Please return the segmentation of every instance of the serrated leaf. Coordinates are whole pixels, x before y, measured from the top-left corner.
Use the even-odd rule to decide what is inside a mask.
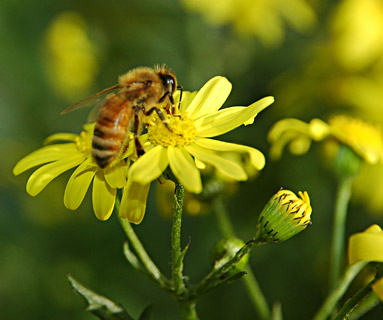
[[[124,308],[111,300],[92,291],[81,284],[70,275],[68,275],[68,279],[73,289],[85,299],[88,305],[86,310],[92,313],[97,317],[102,320],[134,320]]]

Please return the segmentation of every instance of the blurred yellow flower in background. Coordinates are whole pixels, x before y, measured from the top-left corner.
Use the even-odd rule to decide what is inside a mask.
[[[231,84],[225,77],[215,77],[210,80],[197,92],[192,93],[184,91],[180,108],[174,115],[169,114],[166,119],[171,131],[155,118],[148,123],[148,140],[150,144],[145,147],[145,154],[141,157],[130,167],[128,175],[128,182],[124,189],[120,210],[120,215],[131,222],[140,223],[145,213],[146,199],[151,181],[158,179],[168,166],[178,180],[189,192],[198,193],[202,192],[202,185],[200,171],[208,164],[212,166],[222,175],[232,180],[242,181],[247,180],[248,176],[245,169],[245,163],[248,163],[257,170],[261,170],[265,164],[265,159],[262,153],[256,149],[247,146],[215,140],[210,138],[226,133],[242,125],[252,124],[257,114],[274,102],[274,97],[267,97],[260,100],[247,107],[233,107],[220,109],[231,92]],[[225,155],[235,153],[243,155],[243,159],[229,158]],[[178,106],[179,92],[175,99],[175,105]]]
[[[363,261],[370,261],[383,262],[383,230],[377,225],[372,225],[363,232],[354,234],[350,236],[349,241],[348,252],[348,256],[349,264],[354,264]],[[381,279],[372,285],[373,290],[374,290],[383,302],[383,279]]]
[[[65,98],[72,99],[84,94],[88,88],[92,85],[95,76],[98,71],[97,52],[96,48],[87,34],[87,26],[85,20],[77,12],[69,11],[60,13],[56,16],[46,30],[45,45],[47,72],[56,91]]]
[[[311,140],[318,141],[330,138],[351,148],[357,154],[369,164],[383,163],[383,132],[381,128],[369,124],[359,119],[353,118],[344,115],[332,116],[327,123],[319,119],[314,119],[307,123],[301,121],[296,119],[284,119],[277,122],[271,129],[268,135],[268,139],[271,144],[270,154],[272,158],[276,159],[280,157],[284,147],[288,144],[291,152],[298,155],[307,152],[311,144]]]
[[[75,210],[80,206],[91,183],[93,180],[92,197],[93,208],[97,218],[101,220],[107,220],[112,213],[114,208],[117,189],[123,187],[126,183],[128,164],[124,159],[120,159],[114,166],[104,169],[100,169],[94,161],[92,157],[91,148],[91,141],[93,133],[94,124],[89,124],[84,126],[84,130],[79,135],[67,133],[57,133],[47,138],[45,142],[46,146],[33,152],[20,160],[14,168],[13,172],[16,176],[34,167],[40,166],[29,178],[26,187],[27,192],[32,196],[36,196],[54,179],[64,172],[76,167],[67,183],[64,195],[64,203],[65,207],[71,210]],[[122,157],[125,158],[132,154],[134,150],[132,146]],[[53,142],[62,142],[58,144],[49,144]]]
[[[327,123],[319,119],[313,119],[308,123],[295,119],[284,119],[277,122],[271,129],[268,135],[268,139],[271,144],[270,153],[270,157],[277,160],[281,157],[284,147],[287,146],[292,154],[299,155],[306,153],[310,147],[312,140],[317,141],[326,140],[325,150],[329,154],[334,155],[340,144],[348,146],[361,158],[367,163],[374,166],[363,166],[359,175],[355,179],[353,186],[355,193],[355,199],[362,201],[373,211],[378,212],[383,209],[383,131],[381,127],[372,125],[356,118],[352,118],[344,115],[332,116]]]
[[[304,0],[293,0],[289,1],[279,0],[212,0],[208,1],[202,0],[183,0],[185,5],[189,10],[201,13],[209,23],[216,25],[221,25],[230,24],[238,33],[255,35],[264,45],[271,46],[275,46],[280,44],[284,37],[284,23],[288,24],[297,31],[304,32],[311,29],[316,24],[316,14],[312,7]]]
[[[383,4],[381,0],[345,0],[340,2],[332,21],[331,27],[334,38],[334,54],[340,64],[344,67],[350,70],[360,70],[367,67],[378,59],[382,57],[383,53]]]
[[[354,234],[349,238],[349,246],[348,250],[349,254],[349,264],[353,264],[362,261],[376,261],[383,262],[383,230],[377,225],[372,225],[363,232]]]

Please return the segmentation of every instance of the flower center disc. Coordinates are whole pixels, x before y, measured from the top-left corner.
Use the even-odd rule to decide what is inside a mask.
[[[157,118],[153,125],[148,126],[149,141],[153,143],[154,145],[173,146],[181,145],[182,146],[192,143],[194,141],[196,134],[196,129],[193,120],[184,115],[183,117],[172,116],[168,116],[167,121],[170,130],[160,121]]]

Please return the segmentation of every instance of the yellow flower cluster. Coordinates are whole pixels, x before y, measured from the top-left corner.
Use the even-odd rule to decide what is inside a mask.
[[[286,22],[294,29],[300,32],[304,32],[312,28],[316,22],[316,14],[312,7],[304,0],[291,0],[288,2],[277,0],[270,0],[266,1],[262,0],[212,0],[208,1],[202,0],[183,0],[184,4],[189,10],[199,12],[205,17],[208,22],[217,25],[231,24],[237,32],[244,34],[252,34],[258,37],[264,44],[269,46],[278,45],[282,40],[284,36],[284,24]]]
[[[212,166],[222,175],[233,180],[242,181],[249,178],[245,169],[249,164],[256,170],[261,170],[265,164],[265,159],[262,153],[256,149],[246,146],[210,139],[232,130],[243,124],[251,124],[258,113],[273,103],[274,99],[270,97],[264,98],[247,107],[232,107],[220,109],[231,91],[231,83],[225,77],[215,77],[210,80],[197,92],[184,92],[180,107],[176,114],[167,116],[167,121],[172,130],[168,129],[154,117],[148,124],[148,133],[140,137],[146,154],[135,160],[134,143],[130,142],[126,152],[111,166],[101,170],[92,158],[91,146],[94,124],[85,125],[80,135],[62,133],[54,134],[45,141],[47,145],[20,160],[14,169],[15,176],[36,166],[41,166],[30,177],[27,183],[27,192],[34,197],[45,188],[48,183],[64,172],[76,167],[67,184],[64,196],[64,205],[73,211],[79,207],[90,185],[93,180],[92,195],[93,206],[97,219],[107,220],[113,212],[118,189],[123,189],[120,210],[120,216],[134,223],[140,223],[144,217],[147,197],[151,181],[158,179],[169,166],[174,175],[190,192],[197,193],[202,192],[202,186],[200,170],[208,165]],[[179,91],[175,97],[175,106],[179,104]],[[230,155],[241,154],[245,160]],[[51,144],[64,141],[68,143]]]
[[[270,156],[276,159],[280,157],[285,146],[289,145],[290,151],[294,154],[304,154],[310,148],[311,140],[318,141],[326,139],[333,139],[339,143],[349,147],[364,160],[370,164],[375,164],[379,162],[383,162],[383,133],[381,129],[360,120],[343,115],[332,116],[327,123],[319,119],[313,119],[308,123],[295,119],[284,119],[276,123],[269,132],[268,138],[271,144]]]

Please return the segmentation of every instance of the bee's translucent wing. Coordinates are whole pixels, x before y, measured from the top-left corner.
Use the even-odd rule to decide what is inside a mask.
[[[93,106],[97,103],[96,109],[100,101],[103,100],[103,99],[105,95],[121,88],[121,87],[120,83],[116,85],[111,87],[103,90],[97,93],[78,102],[69,107],[61,112],[61,115],[65,114],[70,112],[84,107],[88,107]]]
[[[96,103],[89,113],[88,116],[87,120],[89,123],[94,122],[96,121],[99,114],[100,110],[104,104],[105,103],[105,99],[99,99],[99,100],[94,103]]]

